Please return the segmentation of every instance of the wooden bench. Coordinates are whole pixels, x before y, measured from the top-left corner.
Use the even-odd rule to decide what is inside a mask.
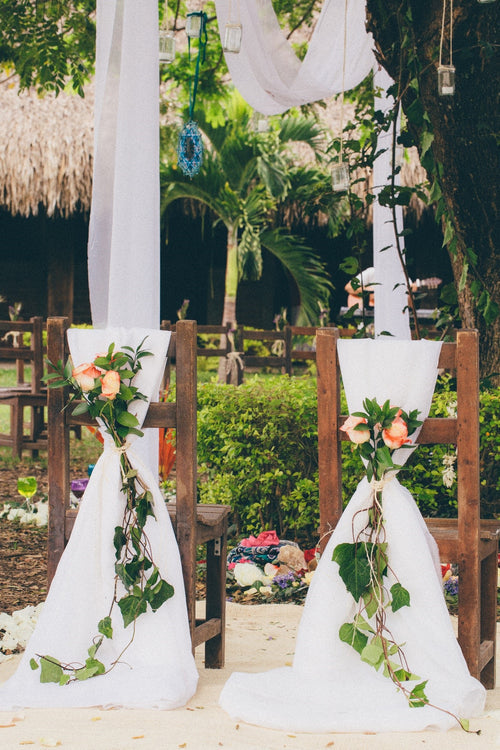
[[[173,427],[176,431],[176,502],[167,504],[179,547],[183,571],[187,605],[193,648],[205,643],[205,668],[221,668],[224,664],[227,534],[229,506],[196,504],[197,493],[196,322],[183,320],[178,322],[176,329],[171,335],[168,357],[176,363],[176,401],[150,403],[143,428]],[[64,389],[48,389],[49,461],[48,468],[49,494],[48,561],[48,576],[50,584],[62,553],[71,533],[77,512],[70,508],[69,460],[70,456],[69,429],[71,424],[87,425],[93,423],[87,415],[73,416],[64,408],[67,397]],[[47,326],[48,334],[48,358],[51,362],[66,361],[67,354],[66,332],[69,326],[68,318],[49,318]],[[197,545],[206,545],[206,610],[204,618],[196,620]]]
[[[431,518],[426,520],[429,530],[438,544],[441,560],[446,563],[458,563],[459,573],[458,640],[471,673],[489,689],[495,687],[495,666],[498,552],[500,522],[480,519],[479,429],[479,368],[478,333],[472,330],[458,330],[455,342],[442,344],[439,368],[456,372],[457,388],[457,417],[426,418],[417,441],[419,444],[452,443],[457,446],[457,485],[458,519]],[[320,329],[317,338],[318,399],[318,447],[320,514],[320,536],[325,535],[335,527],[342,513],[342,479],[341,440],[349,438],[339,429],[347,417],[340,415],[340,375],[336,344],[339,333],[334,329]]]

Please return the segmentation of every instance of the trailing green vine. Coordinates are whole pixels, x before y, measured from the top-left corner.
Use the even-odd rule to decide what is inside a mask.
[[[121,526],[115,528],[112,542],[115,550],[115,575],[113,597],[109,610],[97,625],[97,631],[88,650],[88,655],[84,663],[63,663],[53,656],[39,654],[30,661],[32,669],[40,669],[40,681],[57,683],[63,685],[108,673],[116,666],[134,639],[137,619],[150,608],[155,613],[174,593],[174,587],[161,577],[160,571],[154,561],[151,546],[145,530],[148,517],[154,517],[152,494],[131,464],[127,454],[129,435],[143,436],[137,417],[129,409],[130,405],[139,400],[148,400],[132,382],[142,368],[141,360],[152,353],[143,349],[144,339],[135,350],[127,346],[117,352],[113,343],[109,346],[107,353],[98,355],[93,362],[73,368],[70,360],[63,366],[62,361],[51,365],[54,371],[46,377],[50,388],[70,386],[72,392],[67,405],[73,405],[73,415],[87,413],[101,422],[119,454],[122,493],[125,501]],[[132,626],[131,638],[118,656],[108,667],[96,657],[104,639],[113,639],[112,615],[116,604],[120,611],[124,628]],[[124,594],[119,593],[120,588],[125,590]]]

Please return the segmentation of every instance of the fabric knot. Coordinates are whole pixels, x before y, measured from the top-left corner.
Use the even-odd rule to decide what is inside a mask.
[[[381,492],[387,484],[395,478],[396,472],[392,471],[385,474],[381,480],[372,479],[370,483],[371,489],[375,492]]]
[[[117,446],[113,443],[112,447],[116,453],[120,454],[124,454],[131,446],[130,442],[126,441],[123,445]]]
[[[235,374],[239,371],[243,370],[244,366],[242,358],[240,352],[232,352],[228,352],[226,356],[226,375]]]

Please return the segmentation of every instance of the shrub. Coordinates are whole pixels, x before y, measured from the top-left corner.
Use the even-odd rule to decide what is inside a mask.
[[[314,378],[255,377],[237,388],[210,383],[198,386],[198,456],[200,464],[199,498],[201,502],[231,504],[238,535],[256,534],[265,529],[275,529],[280,537],[302,541],[311,547],[316,543],[319,519],[316,382]],[[424,516],[456,517],[456,483],[453,479],[454,445],[419,446],[409,459],[399,478],[412,494]],[[481,393],[481,438],[482,516],[492,517],[499,512],[500,410],[500,390]],[[352,452],[350,442],[342,444],[343,470],[343,502],[348,502],[364,472],[358,453]],[[431,412],[432,416],[445,416],[453,412],[456,396],[451,379],[444,375],[438,382]],[[448,486],[443,483],[446,455],[451,457]]]

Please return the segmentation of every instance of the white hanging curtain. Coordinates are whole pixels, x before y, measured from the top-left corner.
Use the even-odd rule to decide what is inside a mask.
[[[270,0],[255,0],[249,3],[242,0],[216,0],[219,29],[222,39],[226,22],[235,19],[237,6],[243,31],[241,49],[238,54],[226,53],[226,60],[233,82],[246,101],[257,111],[267,115],[280,114],[292,107],[328,98],[344,90],[351,90],[375,68],[375,85],[385,90],[393,83],[385,71],[378,71],[373,51],[373,40],[365,27],[365,0],[325,0],[303,62],[298,59],[282,31]],[[386,332],[398,338],[409,339],[410,332],[403,272],[396,251],[394,230],[391,211],[375,202],[373,208],[373,261],[376,279],[382,283],[376,287],[375,306],[375,334]],[[389,149],[377,159],[374,166],[374,184],[380,191],[391,171],[391,133],[386,133],[377,147]],[[381,98],[376,101],[377,108],[388,110],[390,99]],[[402,211],[398,209],[398,230],[402,231]],[[231,6],[234,15],[230,18]]]
[[[89,285],[93,325],[99,328],[111,326],[159,328],[159,285],[159,116],[158,61],[158,0],[129,1],[121,0],[97,0],[96,90],[94,168],[88,251]]]
[[[342,90],[344,48],[344,25],[346,0],[325,0],[321,13],[311,38],[306,56],[302,63],[297,57],[291,45],[282,32],[270,0],[255,0],[251,2],[241,0],[238,4],[240,21],[243,29],[241,49],[238,54],[226,54],[226,60],[233,82],[247,102],[256,110],[266,115],[279,114],[292,107],[327,98]],[[365,30],[365,0],[349,0],[347,7],[347,35],[345,81],[345,90],[353,88],[367,76],[374,64],[372,37]],[[230,7],[236,8],[237,0],[216,0],[217,15],[221,36],[228,20]]]

